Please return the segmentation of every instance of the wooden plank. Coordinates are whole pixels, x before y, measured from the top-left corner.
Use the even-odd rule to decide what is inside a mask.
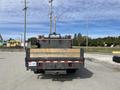
[[[31,54],[32,53],[37,52],[45,52],[49,53],[50,52],[62,52],[60,53],[65,52],[67,52],[80,53],[80,49],[30,49]]]
[[[73,57],[73,58],[76,57],[80,57],[80,54],[30,54],[30,57],[36,57],[34,58],[39,57],[47,57],[45,58],[50,57],[70,57],[68,58]]]

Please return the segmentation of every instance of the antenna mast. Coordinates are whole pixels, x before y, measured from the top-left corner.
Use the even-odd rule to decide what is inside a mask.
[[[52,6],[53,8],[52,4],[53,0],[49,0],[50,6],[50,35],[52,32],[52,16],[53,18],[52,13],[53,15]]]

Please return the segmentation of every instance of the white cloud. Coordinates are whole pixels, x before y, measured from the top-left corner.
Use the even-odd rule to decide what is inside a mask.
[[[119,13],[120,7],[120,0],[54,0],[54,4],[53,2],[54,8],[54,12],[57,13],[58,18],[60,16],[61,16],[59,20],[63,21],[67,21],[72,20],[72,21],[79,20],[83,20],[87,17],[93,20],[96,19],[100,20],[101,19],[120,19],[120,11]],[[24,7],[24,0],[0,0],[0,23],[3,22],[22,22],[22,21],[24,17],[24,12],[22,10]],[[29,22],[33,22],[31,21],[38,22],[48,22],[49,20],[49,12],[48,14],[49,9],[48,0],[28,0],[28,18]]]
[[[74,25],[79,24],[75,22],[77,21],[83,23],[82,25],[80,23],[79,25],[84,26],[85,25],[87,20],[89,20],[90,24],[95,23],[92,27],[96,29],[95,25],[98,24],[96,25],[101,24],[98,26],[103,27],[104,27],[105,22],[99,23],[93,22],[95,21],[99,21],[120,20],[120,0],[54,0],[53,5],[55,15],[58,17],[60,22],[56,24],[61,27],[62,27],[67,24],[68,27],[71,27],[68,25]],[[21,27],[23,31],[24,17],[24,10],[23,12],[24,4],[24,0],[0,0],[0,32],[2,31],[3,34],[3,32],[1,28],[5,28],[4,27],[12,29]],[[49,26],[49,5],[48,0],[27,0],[28,11],[27,12],[27,23],[32,23],[28,25],[28,28],[31,30],[36,30],[37,34],[38,33],[40,29],[40,32],[49,32]],[[94,37],[100,36],[100,34],[90,34]],[[112,30],[114,29],[118,30],[118,29],[114,28],[118,26],[115,25]],[[1,24],[3,23],[7,23],[5,25]],[[35,31],[28,31],[32,33]],[[102,38],[102,33],[105,31],[101,32],[101,36]],[[21,25],[15,25],[16,23]],[[16,31],[17,33],[17,30],[13,30]],[[108,28],[107,25],[106,28]],[[108,27],[111,28],[112,28],[112,27]],[[73,32],[75,31],[70,31]],[[110,25],[112,26],[112,24]],[[119,24],[118,27],[119,28]]]

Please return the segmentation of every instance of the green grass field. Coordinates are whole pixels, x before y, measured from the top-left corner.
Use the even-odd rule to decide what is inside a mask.
[[[112,51],[120,51],[120,48],[118,47],[112,47],[114,48],[108,47],[85,47],[73,46],[73,48],[83,48],[85,52],[90,52],[88,53],[92,52],[105,53],[111,53],[112,55]]]
[[[112,54],[112,51],[120,51],[120,48],[118,47],[112,47],[114,48],[108,47],[83,47],[77,46],[73,46],[73,48],[83,48],[85,52],[90,53],[107,53]],[[6,48],[0,47],[0,50],[4,50],[8,49],[12,50],[13,49],[24,49],[22,48]],[[36,46],[32,46],[32,48],[36,48]]]

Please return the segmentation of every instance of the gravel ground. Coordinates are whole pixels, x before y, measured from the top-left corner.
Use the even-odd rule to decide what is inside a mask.
[[[114,64],[112,63],[111,65],[111,59],[112,55],[92,54],[85,54],[86,59],[86,63],[85,68],[79,70],[76,74],[72,75],[52,76],[54,75],[36,75],[29,71],[26,71],[24,65],[24,60],[25,54],[22,52],[0,52],[0,90],[120,90],[120,72],[119,65]],[[110,64],[109,62],[110,60]]]

